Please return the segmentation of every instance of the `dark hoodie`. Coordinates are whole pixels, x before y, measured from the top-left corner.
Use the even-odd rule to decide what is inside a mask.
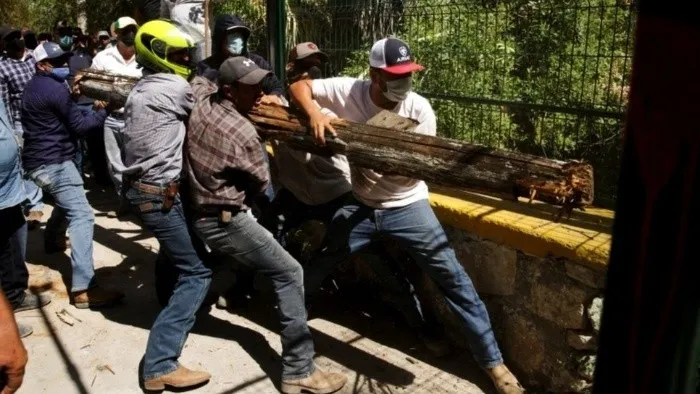
[[[236,27],[246,27],[241,19],[237,16],[226,14],[217,16],[212,37],[212,56],[200,62],[197,67],[197,75],[202,76],[216,83],[218,76],[218,70],[222,63],[228,58],[228,54],[221,50],[222,43],[226,40],[227,34],[230,29]],[[283,95],[284,91],[284,86],[277,76],[273,74],[267,77],[262,81],[261,85],[263,93],[267,95]],[[266,70],[274,72],[270,64],[262,57],[256,54],[248,52],[247,41],[242,55],[251,60],[259,67]]]

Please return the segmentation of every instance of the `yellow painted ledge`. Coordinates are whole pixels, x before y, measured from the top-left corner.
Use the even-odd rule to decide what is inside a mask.
[[[528,254],[543,257],[550,256],[569,259],[599,271],[606,271],[611,242],[612,211],[592,208],[585,212],[575,211],[570,219],[563,218],[559,224],[551,221],[557,209],[545,204],[529,204],[525,201],[507,201],[469,192],[449,190],[434,190],[430,196],[430,202],[437,216],[442,223],[468,231],[478,236],[522,251]]]

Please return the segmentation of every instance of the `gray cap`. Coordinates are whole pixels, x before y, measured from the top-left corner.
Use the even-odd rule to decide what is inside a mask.
[[[109,32],[108,32],[104,30],[97,32],[97,34],[98,38],[102,36],[105,36],[109,38],[110,36]]]
[[[226,59],[219,69],[219,76],[218,81],[220,85],[225,85],[237,82],[248,85],[255,85],[261,82],[264,77],[271,74],[271,72],[260,68],[251,60],[243,56],[239,56]]]
[[[72,56],[72,52],[64,52],[58,44],[48,41],[40,45],[35,48],[34,53],[34,57],[36,62],[43,61],[49,59],[55,59],[63,56],[67,57]]]

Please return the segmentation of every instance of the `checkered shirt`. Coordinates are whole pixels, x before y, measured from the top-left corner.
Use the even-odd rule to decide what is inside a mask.
[[[253,198],[267,188],[270,177],[258,135],[252,124],[238,112],[230,101],[223,99],[219,100],[217,96],[218,87],[204,77],[196,77],[191,84],[195,97],[195,106],[189,119],[185,153],[185,168],[192,190],[193,201],[198,208],[229,207],[244,209],[246,197]]]
[[[27,54],[24,60],[17,60],[6,57],[0,60],[0,95],[13,122],[17,122],[21,121],[21,105],[24,88],[35,73],[35,62],[34,58],[31,54]]]

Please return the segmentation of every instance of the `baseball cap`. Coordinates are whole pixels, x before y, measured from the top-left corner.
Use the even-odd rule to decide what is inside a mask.
[[[63,56],[67,57],[72,56],[73,52],[64,52],[57,43],[49,42],[45,42],[34,49],[34,57],[36,62],[43,61],[49,59],[54,59],[59,58]]]
[[[117,31],[129,26],[133,25],[134,26],[139,27],[137,23],[133,18],[126,16],[117,19],[114,24],[114,29]]]
[[[219,84],[230,84],[233,82],[237,82],[249,85],[254,85],[260,83],[264,77],[271,74],[271,72],[260,68],[251,60],[243,56],[238,56],[226,59],[219,69],[219,76],[218,80]]]
[[[110,36],[109,32],[108,32],[104,30],[97,32],[97,36],[98,38],[104,36],[105,36],[109,38]]]
[[[296,45],[289,53],[288,61],[291,62],[308,57],[314,54],[318,54],[320,57],[322,62],[327,62],[329,58],[327,54],[321,51],[315,43],[311,42],[305,42]]]
[[[374,43],[370,53],[370,67],[381,69],[392,74],[403,74],[420,71],[425,68],[414,61],[409,47],[404,41],[394,38],[384,38]]]

